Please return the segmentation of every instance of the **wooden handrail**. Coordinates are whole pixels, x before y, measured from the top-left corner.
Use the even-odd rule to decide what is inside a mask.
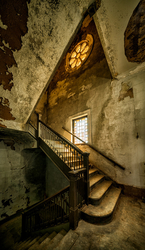
[[[57,132],[55,131],[43,122],[40,120],[38,121],[41,123],[55,134],[61,138],[63,140],[70,145],[72,146],[70,147],[72,147],[81,154],[84,155],[84,152],[82,151],[75,145],[70,141],[61,135]]]
[[[65,128],[63,126],[62,129],[63,129],[67,132],[75,137],[81,141],[85,144],[87,145],[94,150],[104,157],[108,160],[112,162],[112,163],[116,165],[123,170],[125,170],[125,168],[118,163],[111,159],[107,156],[105,155],[97,149],[91,145],[87,143],[72,133]]]
[[[69,184],[68,186],[64,188],[55,194],[51,196],[48,198],[47,198],[44,200],[40,202],[39,202],[31,208],[26,211],[22,212],[22,214],[26,214],[30,212],[36,208],[37,208],[43,204],[47,202],[53,198],[54,198],[65,191],[69,190],[69,186],[70,188]]]
[[[22,214],[22,239],[24,239],[29,236],[33,232],[41,229],[45,229],[47,225],[56,225],[62,223],[64,223],[66,219],[69,220],[69,192],[70,186],[67,186],[67,187],[63,189],[56,194],[48,198],[34,206],[30,209]],[[63,209],[63,213],[59,214],[58,211],[58,206],[62,211]],[[61,201],[61,206],[59,203],[57,199],[59,198]],[[41,215],[45,215],[42,218]],[[53,214],[52,212],[53,209]]]

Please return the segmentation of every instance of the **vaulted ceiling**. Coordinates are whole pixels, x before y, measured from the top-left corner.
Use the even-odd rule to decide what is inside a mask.
[[[130,1],[122,0],[100,0],[96,1],[88,0],[72,0],[71,3],[66,0],[23,0],[19,1],[13,0],[1,0],[0,3],[0,126],[3,127],[21,129],[27,121],[37,105],[41,97],[47,88],[66,53],[70,47],[83,22],[84,18],[93,13],[93,17],[112,77],[113,78],[118,78],[135,70],[145,70],[144,64],[145,58],[144,45],[145,1],[134,0]],[[97,9],[95,14],[91,11]],[[94,1],[95,5],[91,5]],[[91,8],[88,6],[96,6]]]

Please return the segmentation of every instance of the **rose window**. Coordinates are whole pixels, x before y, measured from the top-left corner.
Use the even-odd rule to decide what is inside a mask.
[[[93,42],[93,38],[92,35],[88,34],[86,38],[86,40],[83,40],[76,45],[72,51],[72,52],[67,54],[66,61],[66,70],[72,71],[77,69],[81,67],[81,66],[86,60],[90,54],[92,49]]]
[[[89,47],[87,43],[88,42],[83,42],[83,43],[78,45],[75,50],[75,51],[72,52],[69,63],[72,69],[79,66],[85,59],[87,55],[88,49],[89,51]]]

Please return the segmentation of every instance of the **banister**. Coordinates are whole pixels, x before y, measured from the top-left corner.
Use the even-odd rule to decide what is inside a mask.
[[[87,145],[94,150],[104,157],[108,160],[112,162],[112,163],[116,165],[123,170],[125,170],[125,168],[118,163],[111,159],[107,156],[105,155],[97,149],[91,145],[87,143],[72,133],[65,128],[63,126],[62,129],[63,129],[67,132],[75,137],[81,141],[86,145]]]
[[[54,130],[47,125],[43,122],[40,120],[38,121],[41,123],[50,130],[58,136],[63,140],[70,145],[81,154],[83,155],[85,153],[82,151],[75,145],[70,141],[64,137]]]
[[[36,208],[37,208],[42,205],[42,204],[47,202],[53,198],[54,198],[65,191],[69,190],[69,187],[71,186],[68,186],[64,188],[58,192],[54,195],[53,195],[48,198],[47,198],[44,200],[38,203],[31,208],[21,214],[26,214],[30,212]]]
[[[44,229],[48,226],[53,226],[58,224],[63,223],[69,220],[69,200],[70,186],[68,186],[63,189],[54,195],[42,201],[28,210],[28,211],[22,213],[22,239],[24,239],[29,236],[29,235],[35,231],[39,230]]]

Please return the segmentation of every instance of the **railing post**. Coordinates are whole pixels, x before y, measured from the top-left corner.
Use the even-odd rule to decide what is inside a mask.
[[[90,192],[89,176],[89,155],[90,153],[85,152],[83,153],[84,159],[84,167],[86,168],[85,177],[85,188],[86,186],[85,191],[85,199],[87,206],[88,204],[88,199]]]
[[[22,213],[22,229],[21,236],[22,240],[25,239],[25,215],[26,214]]]
[[[70,227],[72,229],[76,229],[78,225],[78,198],[77,185],[78,173],[73,172],[75,171],[71,171],[69,172],[70,180],[70,189],[69,193],[70,209],[70,213],[69,217]]]
[[[37,117],[37,129],[36,134],[37,144],[37,148],[39,148],[39,135],[40,131],[39,130],[39,115],[40,114],[36,113]]]

